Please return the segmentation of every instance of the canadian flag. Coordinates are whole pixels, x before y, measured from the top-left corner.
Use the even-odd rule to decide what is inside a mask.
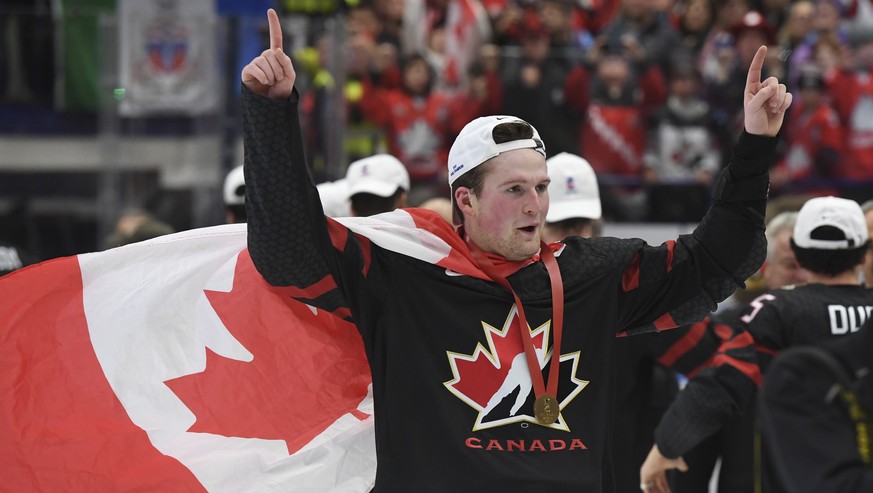
[[[102,252],[57,259],[17,271],[0,279],[0,478],[3,491],[60,491],[369,492],[376,476],[370,376],[360,336],[352,324],[290,298],[282,289],[269,286],[254,269],[247,253],[245,225],[230,225],[189,231]]]

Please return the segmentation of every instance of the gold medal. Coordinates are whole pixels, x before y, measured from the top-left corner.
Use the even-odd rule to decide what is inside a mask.
[[[535,400],[534,407],[534,414],[537,421],[543,425],[550,425],[556,422],[560,412],[560,408],[556,398],[548,394],[543,394]]]

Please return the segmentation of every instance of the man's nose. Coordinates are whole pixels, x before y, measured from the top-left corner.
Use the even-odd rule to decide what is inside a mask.
[[[535,187],[526,193],[526,199],[524,205],[524,213],[529,214],[536,214],[541,211],[543,202],[543,198]]]

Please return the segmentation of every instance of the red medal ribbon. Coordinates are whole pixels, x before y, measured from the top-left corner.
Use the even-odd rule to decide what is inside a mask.
[[[540,255],[549,275],[551,287],[552,305],[552,318],[553,336],[552,353],[549,371],[548,386],[546,387],[536,354],[522,302],[506,279],[498,273],[491,262],[484,253],[471,248],[472,256],[477,260],[480,269],[496,282],[500,284],[512,294],[518,309],[523,345],[536,398],[547,394],[556,399],[560,369],[560,348],[563,324],[564,304],[564,294],[561,274],[552,250],[545,243],[541,243],[541,250]]]

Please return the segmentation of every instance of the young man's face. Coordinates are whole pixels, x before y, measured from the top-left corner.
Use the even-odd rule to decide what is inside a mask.
[[[520,149],[503,153],[481,166],[486,166],[481,193],[477,197],[467,187],[459,187],[454,198],[464,216],[465,230],[471,241],[484,251],[497,254],[514,261],[529,258],[538,251],[549,203],[548,190],[549,177],[544,157],[533,149]]]

